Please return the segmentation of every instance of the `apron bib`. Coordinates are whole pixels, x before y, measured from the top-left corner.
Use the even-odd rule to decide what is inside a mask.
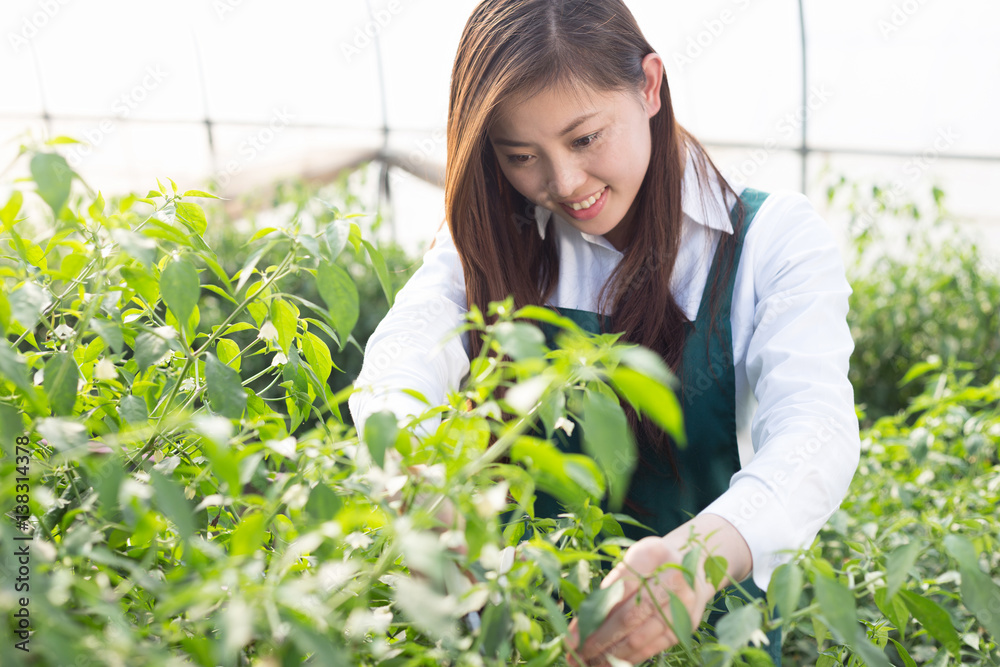
[[[623,524],[624,535],[636,540],[652,535],[663,536],[689,520],[728,489],[731,477],[740,469],[735,408],[736,400],[731,321],[731,309],[733,289],[746,231],[768,194],[748,188],[740,195],[746,210],[743,226],[732,253],[725,253],[721,243],[717,248],[695,322],[686,322],[687,334],[678,375],[681,391],[678,397],[681,403],[688,445],[673,452],[680,479],[675,476],[669,460],[642,447],[641,435],[636,434],[637,446],[643,453],[632,478],[624,511],[652,529],[652,533],[636,526]],[[601,319],[596,313],[560,307],[559,312],[592,333],[601,333]],[[552,439],[561,450],[572,453],[583,453],[579,424],[575,424],[571,436],[557,428]],[[564,510],[551,495],[538,491],[535,503],[535,517],[555,517]],[[717,313],[710,312],[710,293],[716,277],[728,263],[732,265],[726,284],[722,285]],[[780,665],[782,632],[779,628],[767,634],[770,644],[765,648],[776,665]],[[710,604],[709,624],[714,626],[726,610],[722,591]],[[749,577],[740,584],[753,598],[765,598],[765,594]],[[542,323],[548,346],[554,349],[557,327]],[[733,585],[724,592],[744,598]],[[734,208],[731,219],[734,230],[737,224]],[[607,323],[603,331],[615,331]],[[545,438],[537,429],[532,435]]]

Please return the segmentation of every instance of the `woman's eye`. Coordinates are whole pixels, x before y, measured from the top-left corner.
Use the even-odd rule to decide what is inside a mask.
[[[583,148],[586,148],[592,145],[599,138],[600,134],[599,132],[587,136],[580,139],[576,142]],[[582,144],[581,142],[587,142]]]
[[[531,156],[527,155],[512,155],[507,158],[509,163],[516,165],[524,165],[530,160]],[[527,158],[523,160],[521,158]]]

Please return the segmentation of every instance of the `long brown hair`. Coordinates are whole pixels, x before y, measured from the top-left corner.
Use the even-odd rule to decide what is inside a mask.
[[[487,304],[513,295],[516,307],[547,304],[559,277],[559,259],[553,233],[540,238],[531,215],[532,204],[509,185],[486,133],[498,117],[501,103],[527,98],[550,87],[564,85],[596,91],[638,93],[645,82],[642,59],[654,51],[622,0],[484,0],[475,8],[463,32],[453,68],[448,121],[445,196],[446,218],[463,266],[468,304],[487,312]],[[661,85],[661,110],[650,119],[652,146],[649,166],[637,197],[633,237],[617,267],[600,291],[600,312],[609,312],[616,331],[625,331],[624,341],[641,344],[659,353],[671,369],[678,369],[688,320],[670,292],[670,282],[679,247],[682,226],[681,185],[687,153],[691,153],[704,192],[709,194],[708,169],[713,170],[726,196],[740,201],[699,142],[675,121],[666,75]],[[648,441],[673,461],[669,440],[648,418],[640,424]],[[481,353],[482,339],[470,335],[472,359]],[[639,423],[632,409],[624,407],[634,434]],[[713,310],[722,276],[711,288]],[[724,235],[720,243],[733,244],[735,236]]]

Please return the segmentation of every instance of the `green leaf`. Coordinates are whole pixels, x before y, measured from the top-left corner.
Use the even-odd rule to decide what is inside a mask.
[[[978,555],[974,546],[969,540],[959,535],[952,534],[945,537],[944,543],[947,551],[960,564],[962,602],[976,617],[994,641],[1000,641],[1000,588],[989,575],[981,570]]]
[[[0,211],[0,221],[6,229],[10,230],[13,228],[17,215],[20,210],[23,203],[23,195],[20,190],[15,190],[5,206]]]
[[[394,295],[390,277],[385,259],[375,248],[371,243],[365,240],[363,244],[368,253],[389,307],[393,307]]]
[[[488,658],[498,658],[502,646],[511,644],[512,638],[512,619],[507,603],[498,605],[487,605],[483,613],[480,640],[482,650]]]
[[[182,326],[186,325],[200,297],[200,281],[196,268],[183,259],[170,263],[162,272],[160,283],[160,289],[164,303],[173,311],[176,319]]]
[[[34,389],[31,383],[25,358],[12,348],[6,339],[0,339],[0,375],[11,382],[22,391],[33,395]]]
[[[11,406],[4,403],[0,403],[0,449],[5,452],[14,452],[15,438],[19,436],[24,429],[23,423],[18,410]]]
[[[265,515],[261,512],[252,512],[243,515],[238,525],[231,535],[229,552],[231,556],[240,556],[253,553],[261,546],[265,533]]]
[[[10,304],[6,294],[4,291],[0,290],[0,337],[3,337],[7,332],[10,327],[12,314]]]
[[[579,325],[568,317],[562,316],[548,308],[530,305],[522,308],[516,311],[513,316],[516,319],[527,319],[547,323],[560,328],[579,333],[582,331]]]
[[[192,508],[184,496],[183,492],[174,481],[166,477],[155,469],[150,469],[150,476],[154,492],[153,500],[162,513],[177,526],[178,533],[183,540],[187,541],[194,533],[196,529]]]
[[[686,445],[686,438],[681,407],[674,393],[667,387],[631,368],[620,366],[611,372],[609,379],[616,390],[628,400],[641,413],[650,417],[681,446]]]
[[[217,343],[216,352],[220,361],[224,364],[230,367],[238,373],[241,369],[240,349],[238,344],[230,339],[220,338]]]
[[[204,211],[200,205],[194,203],[184,202],[175,202],[175,210],[177,219],[190,229],[199,235],[203,235],[207,229],[207,221]]]
[[[96,198],[88,209],[88,213],[92,218],[101,222],[106,221],[106,217],[104,212],[106,203],[100,190]]]
[[[322,260],[319,265],[316,278],[318,291],[329,308],[331,318],[341,341],[341,350],[353,330],[359,318],[359,297],[356,285],[346,270],[338,265]]]
[[[308,500],[305,506],[305,511],[311,515],[314,519],[320,522],[328,521],[334,519],[339,511],[343,503],[339,495],[327,486],[324,482],[321,482],[311,489]]]
[[[624,413],[620,406],[604,395],[595,391],[589,390],[584,393],[582,412],[583,450],[596,461],[599,467],[607,476],[610,494],[609,505],[612,511],[618,511],[623,505],[631,477],[637,462],[636,447]]]
[[[876,590],[874,598],[877,607],[896,628],[899,632],[901,638],[905,638],[905,630],[911,614],[901,596],[897,595],[890,599],[886,594],[886,588],[883,587]]]
[[[139,368],[140,372],[144,371],[154,363],[163,357],[169,349],[169,344],[160,331],[160,335],[152,332],[144,332],[136,337],[134,345],[135,359]]]
[[[51,447],[58,452],[67,453],[85,448],[89,439],[89,435],[86,426],[76,421],[54,418],[45,418],[36,422],[38,431]]]
[[[803,588],[804,580],[802,570],[796,563],[790,562],[782,565],[775,569],[770,580],[767,592],[767,598],[769,607],[773,613],[776,605],[781,616],[787,618],[797,609]]]
[[[939,358],[935,360],[920,362],[913,365],[898,383],[898,387],[903,387],[912,381],[932,371],[940,369],[942,364],[941,359]]]
[[[579,640],[579,646],[583,646],[587,638],[602,625],[608,615],[618,603],[622,601],[624,594],[624,581],[620,579],[607,587],[593,590],[579,606],[577,613]]]
[[[527,466],[538,488],[550,494],[568,506],[574,506],[585,501],[588,497],[598,502],[604,494],[603,479],[600,469],[590,457],[576,454],[566,454],[549,441],[525,436],[517,439],[511,449],[511,460]]]
[[[293,306],[283,299],[277,298],[272,300],[270,307],[270,313],[272,321],[278,333],[278,343],[283,352],[287,355],[290,354],[291,346],[297,331],[298,321],[298,314]]]
[[[38,323],[42,314],[51,303],[48,293],[36,284],[30,281],[26,282],[9,294],[8,299],[13,319],[25,329],[31,331]]]
[[[123,336],[121,330],[117,324],[111,321],[92,318],[90,322],[90,329],[98,334],[104,341],[110,349],[117,353],[122,352],[125,347]]]
[[[384,457],[386,450],[392,448],[399,434],[399,430],[397,417],[393,413],[386,411],[371,414],[364,425],[364,439],[374,462],[380,467],[384,467]]]
[[[887,558],[886,572],[887,576],[887,597],[892,598],[901,587],[910,571],[916,563],[922,549],[921,542],[912,542],[895,548]]]
[[[960,651],[961,641],[952,623],[950,616],[942,607],[932,600],[907,590],[901,590],[899,594],[916,620],[920,622],[930,635],[936,639],[957,659]]]
[[[255,267],[263,256],[277,245],[277,241],[272,240],[254,252],[246,261],[238,273],[234,277],[239,274],[239,279],[235,288],[234,294],[239,294],[246,283],[253,275]]]
[[[672,625],[672,629],[680,644],[685,647],[689,646],[691,642],[691,636],[693,632],[691,619],[688,611],[684,604],[680,599],[673,591],[669,591],[670,599],[669,607]]]
[[[224,198],[222,198],[210,193],[205,192],[200,190],[189,190],[184,192],[182,196],[185,197],[200,197],[220,200]]]
[[[655,380],[661,384],[675,389],[679,387],[677,379],[671,372],[661,357],[653,351],[646,348],[634,346],[624,346],[617,353],[621,363]]]
[[[301,338],[302,349],[307,362],[321,382],[326,383],[328,380],[334,366],[329,348],[319,337],[307,330]]]
[[[129,395],[122,398],[119,404],[118,411],[121,418],[130,424],[137,425],[143,425],[148,419],[148,409],[145,401],[139,396]]]
[[[277,228],[271,227],[267,227],[261,229],[254,233],[251,237],[247,242],[248,244],[260,239],[274,232],[281,231]]]
[[[500,322],[494,326],[493,333],[502,350],[513,359],[520,360],[531,358],[542,357],[547,353],[544,334],[538,327],[522,322]]]
[[[157,248],[155,241],[141,234],[124,229],[116,228],[110,231],[112,238],[126,254],[139,261],[146,266],[150,267],[154,265],[156,260]]]
[[[333,221],[327,225],[323,231],[321,239],[321,250],[327,262],[334,262],[343,250],[350,236],[351,226],[349,221],[339,219]]]
[[[207,353],[205,371],[208,399],[213,409],[228,418],[236,420],[241,418],[246,406],[247,398],[241,384],[240,375],[233,369],[223,364],[212,353]]]
[[[821,607],[823,617],[828,623],[833,632],[842,644],[848,644],[854,640],[858,631],[858,624],[854,597],[850,590],[831,577],[821,575],[817,575],[814,582],[816,595]]]
[[[746,605],[724,615],[717,624],[716,630],[719,643],[732,648],[738,650],[748,643],[752,634],[761,628],[763,621],[763,616],[755,606]]]
[[[73,172],[64,158],[56,153],[36,153],[30,161],[30,170],[37,187],[38,193],[51,208],[57,220],[68,199],[70,194]]]
[[[898,654],[903,661],[905,667],[916,667],[916,663],[903,646],[899,642],[894,639],[890,638],[890,640],[896,648]]]
[[[80,276],[89,261],[89,256],[74,252],[63,257],[58,270],[54,275],[63,280],[72,280]]]
[[[43,387],[48,397],[54,415],[71,415],[76,401],[79,372],[77,365],[72,353],[68,352],[61,352],[54,355],[45,366]]]
[[[892,665],[886,656],[883,650],[873,644],[859,626],[857,632],[857,636],[854,641],[848,642],[848,646],[858,655],[863,659],[866,667],[892,667]]]
[[[138,294],[151,306],[155,304],[160,297],[159,286],[154,276],[142,268],[138,268],[122,267],[120,271],[128,286]]]

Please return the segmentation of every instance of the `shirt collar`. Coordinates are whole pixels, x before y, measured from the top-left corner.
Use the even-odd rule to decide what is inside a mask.
[[[710,192],[707,201],[703,201],[703,188],[697,177],[697,169],[690,151],[688,151],[682,182],[682,211],[685,216],[695,223],[730,234],[734,231],[730,220],[729,211],[731,207],[726,204],[718,179],[713,170],[708,170]],[[535,206],[535,218],[540,237],[544,240],[549,221],[554,213],[545,207]],[[619,252],[613,245],[602,236],[583,233],[578,231],[564,217],[556,215],[568,226],[589,242]],[[741,188],[734,184],[738,193]]]

